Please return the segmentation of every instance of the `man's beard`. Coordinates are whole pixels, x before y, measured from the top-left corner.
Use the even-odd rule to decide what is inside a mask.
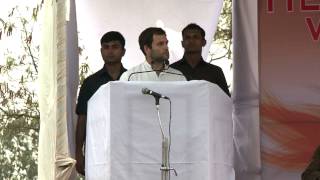
[[[160,56],[156,53],[152,51],[151,54],[152,63],[160,64],[164,64],[168,61],[168,57],[163,56],[165,55],[161,56]]]
[[[153,70],[158,71],[162,71],[166,69],[166,65],[168,61],[168,58],[163,56],[154,56],[157,55],[152,53],[151,56],[152,61],[151,62],[151,66]]]

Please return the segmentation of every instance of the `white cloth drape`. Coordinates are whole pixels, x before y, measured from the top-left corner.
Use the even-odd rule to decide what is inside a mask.
[[[175,180],[234,180],[232,128],[231,107],[231,100],[217,85],[204,81],[196,81],[156,82],[144,81],[136,82],[110,82],[99,89],[88,102],[86,152],[86,179],[91,180],[154,180],[161,179],[159,167],[162,161],[161,133],[156,111],[154,97],[141,94],[141,88],[148,88],[169,97],[172,103],[171,143],[170,164],[179,172],[177,177],[172,174],[171,178]],[[170,110],[168,101],[160,99],[160,115],[164,134],[168,136]]]
[[[260,143],[259,107],[258,57],[258,29],[257,6],[257,1],[245,1],[233,0],[233,11],[234,57],[234,73],[233,108],[234,133],[235,151],[235,158],[236,180],[259,180],[261,177]]]
[[[39,74],[39,86],[40,124],[38,158],[38,179],[43,179],[47,180],[56,179],[70,179],[75,164],[75,160],[71,158],[74,147],[74,138],[73,123],[75,118],[74,111],[75,102],[78,83],[78,66],[77,43],[77,36],[75,16],[75,5],[74,0],[65,0],[63,1],[44,1],[44,12],[42,32],[42,39],[40,51]]]

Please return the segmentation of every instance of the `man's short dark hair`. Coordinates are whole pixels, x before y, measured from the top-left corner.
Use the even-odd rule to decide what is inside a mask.
[[[198,25],[194,23],[190,23],[192,24],[188,24],[182,31],[182,36],[184,36],[184,34],[185,34],[187,30],[199,30],[201,35],[204,40],[205,38],[205,32],[203,28],[202,28]]]
[[[145,55],[144,46],[146,45],[151,48],[151,47],[153,40],[153,35],[166,35],[165,31],[163,29],[156,27],[150,27],[146,29],[140,34],[139,39],[139,44],[140,48],[144,55]]]
[[[103,43],[107,43],[111,41],[119,41],[123,49],[124,49],[125,45],[125,40],[121,33],[120,33],[116,31],[110,31],[106,33],[102,36],[102,37],[100,41],[101,46]]]

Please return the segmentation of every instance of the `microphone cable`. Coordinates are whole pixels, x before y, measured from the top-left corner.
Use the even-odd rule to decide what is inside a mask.
[[[165,60],[163,64],[164,66],[163,70],[153,70],[152,67],[151,68],[152,70],[144,71],[134,72],[130,74],[127,81],[130,81],[132,75],[137,74],[145,73],[154,72],[163,72],[163,71],[168,69],[169,67],[167,63],[169,62],[168,59],[166,62]],[[152,64],[155,62],[151,62]],[[168,66],[168,68],[165,67]]]
[[[134,72],[130,74],[127,80],[128,81],[130,81],[132,76],[136,74],[146,73],[153,72],[160,72],[170,74],[176,75],[183,76],[187,79],[187,78],[183,73],[179,74],[181,73],[168,72],[167,70],[169,69],[169,66],[168,66],[162,70],[154,70],[144,71]]]
[[[170,98],[168,98],[169,104],[169,131],[168,129],[169,133],[168,131],[169,135],[169,139],[168,152],[168,163],[169,167],[171,167],[170,160],[171,143],[171,129],[172,113],[172,103]],[[170,178],[171,176],[169,175],[169,180],[172,178]],[[176,175],[176,171],[174,169],[174,171]],[[169,172],[170,174],[170,171]]]

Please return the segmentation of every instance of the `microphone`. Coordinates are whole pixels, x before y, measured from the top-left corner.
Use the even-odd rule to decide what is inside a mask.
[[[169,61],[167,60],[166,59],[163,63],[164,67],[165,68],[160,70],[156,70],[150,69],[152,70],[142,71],[134,72],[130,74],[129,73],[128,80],[129,81],[130,81],[132,76],[138,74],[146,73],[155,72],[165,72],[165,70],[167,70],[169,67]],[[151,64],[151,65],[156,62],[152,61]]]
[[[146,73],[155,72],[154,70],[150,70],[148,71],[140,71],[131,73],[128,77],[128,81],[131,81],[131,77],[136,74]]]
[[[147,88],[143,88],[142,90],[142,94],[148,95],[152,95],[153,96],[157,99],[161,98],[166,99],[170,99],[166,96],[164,96],[159,93],[153,91]]]
[[[130,73],[128,77],[127,81],[131,81],[131,77],[137,74],[149,73],[154,72],[161,72],[163,73],[176,75],[185,77],[188,80],[192,80],[192,78],[188,78],[189,76],[188,77],[186,76],[181,72],[182,73],[169,72],[168,70],[170,67],[171,66],[166,65],[170,62],[168,61],[169,62],[165,62],[165,68],[161,70],[155,70],[139,71]],[[171,67],[172,69],[175,69],[173,68]]]

